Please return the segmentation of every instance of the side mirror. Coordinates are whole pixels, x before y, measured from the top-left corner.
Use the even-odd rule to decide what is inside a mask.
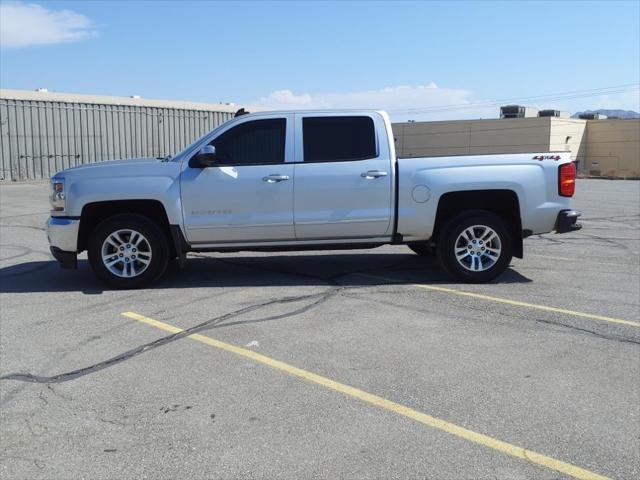
[[[201,148],[199,152],[191,158],[189,162],[189,166],[193,168],[206,168],[214,166],[216,162],[216,150],[214,146],[210,145],[206,145]]]

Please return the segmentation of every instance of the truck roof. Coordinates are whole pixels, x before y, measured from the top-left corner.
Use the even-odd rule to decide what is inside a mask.
[[[308,109],[304,110],[298,109],[292,109],[288,110],[266,110],[254,111],[244,114],[247,115],[274,114],[321,114],[362,113],[370,114],[373,113],[377,113],[381,114],[386,113],[384,110],[374,109]]]

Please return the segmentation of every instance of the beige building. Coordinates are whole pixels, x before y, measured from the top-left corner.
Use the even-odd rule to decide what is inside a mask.
[[[587,120],[584,165],[584,170],[586,174],[622,177],[640,177],[640,119],[632,120],[625,120],[609,119],[607,120]]]
[[[629,178],[640,178],[640,119],[628,120],[609,119],[605,120],[583,120],[553,117],[533,117],[487,120],[477,120],[397,123],[393,125],[397,151],[400,156],[440,156],[478,154],[569,151],[573,160],[578,162],[579,172],[583,175]]]

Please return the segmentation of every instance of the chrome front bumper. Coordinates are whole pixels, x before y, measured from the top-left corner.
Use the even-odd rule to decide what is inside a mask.
[[[80,220],[76,218],[62,217],[50,217],[46,225],[47,237],[50,245],[58,250],[76,253],[77,249],[78,237]]]

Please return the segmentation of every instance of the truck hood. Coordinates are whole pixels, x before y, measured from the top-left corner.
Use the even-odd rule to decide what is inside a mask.
[[[176,176],[179,170],[179,163],[155,158],[136,158],[134,159],[106,161],[76,166],[59,172],[53,177],[62,177],[68,180],[79,180],[93,178],[116,177],[149,176]]]
[[[118,167],[122,165],[127,165],[131,166],[136,165],[154,165],[163,161],[152,157],[142,157],[138,158],[123,160],[112,160],[93,163],[74,166],[59,172],[55,175],[63,176],[68,172],[76,172],[89,170],[97,168],[109,168]]]

